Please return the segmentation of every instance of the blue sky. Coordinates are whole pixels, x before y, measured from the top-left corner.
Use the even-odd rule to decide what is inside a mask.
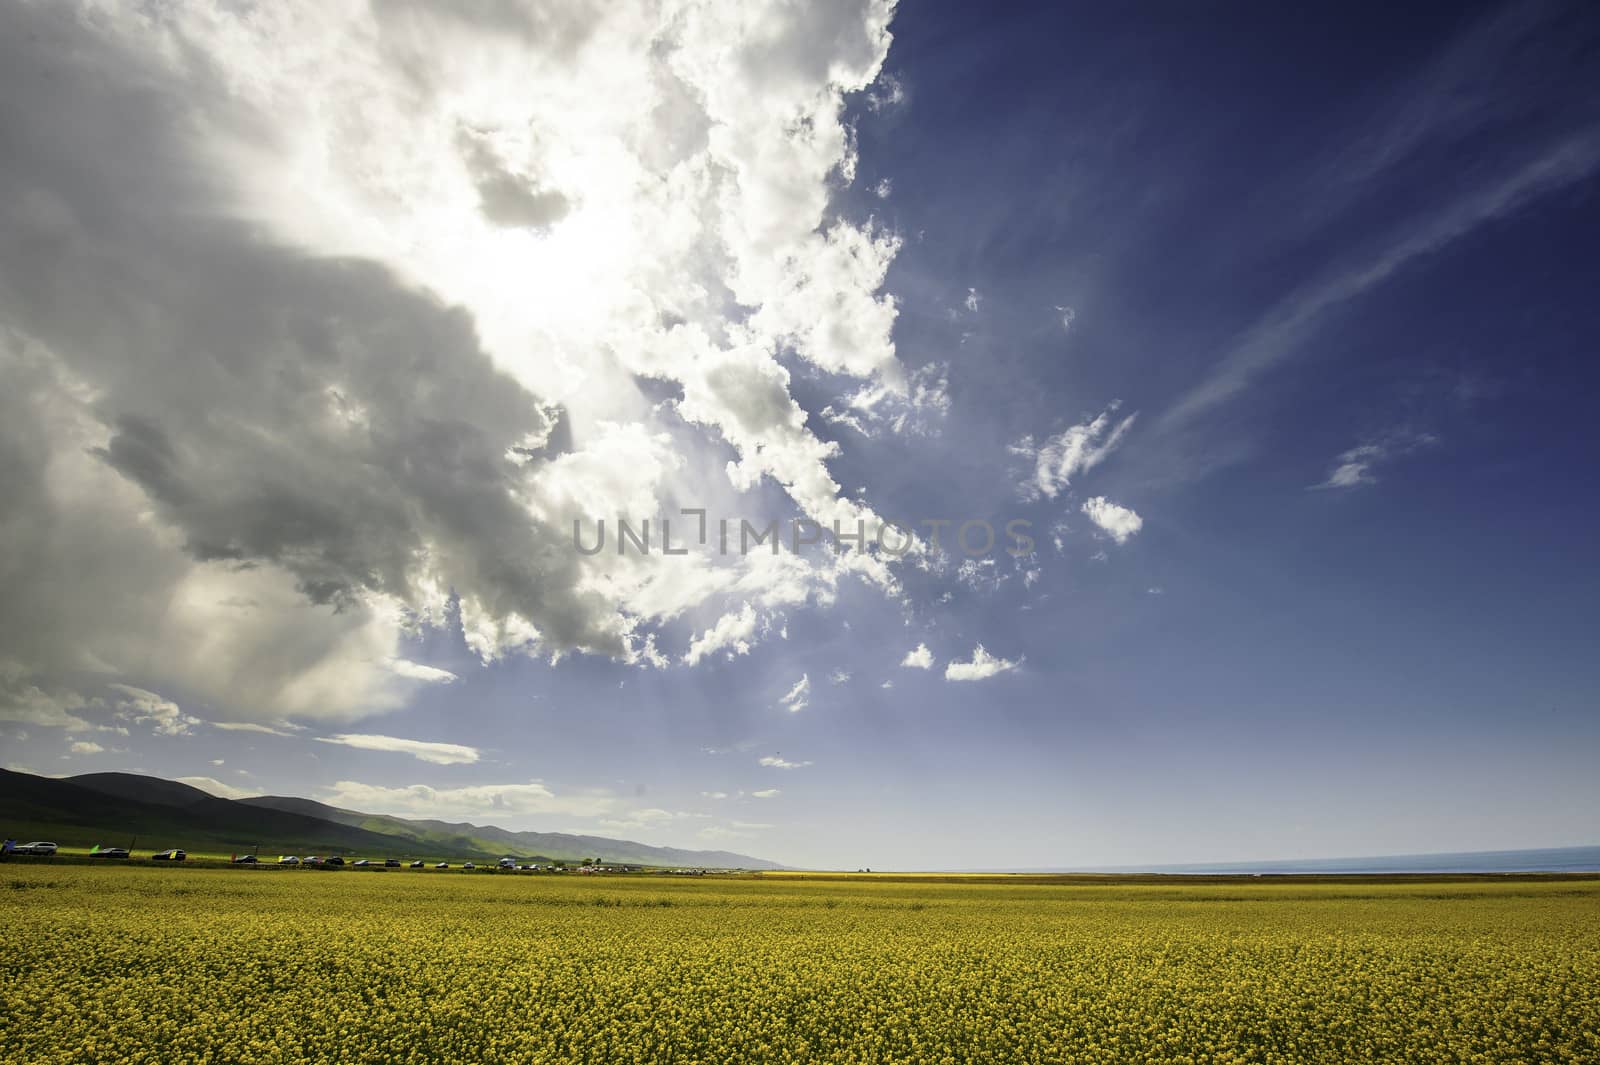
[[[734,850],[801,866],[898,868],[1126,865],[1593,844],[1600,836],[1594,467],[1600,440],[1587,408],[1595,336],[1600,100],[1585,69],[1600,23],[1583,5],[1013,7],[841,4],[796,11],[540,8],[497,22],[408,7],[404,15],[288,15],[241,29],[199,4],[93,26],[26,4],[6,17],[34,47],[8,66],[0,190],[13,205],[0,228],[0,315],[15,406],[0,454],[14,509],[0,523],[12,602],[0,624],[0,738],[7,765],[60,774],[119,768],[390,812]],[[808,552],[779,559],[575,557],[568,520],[675,516],[691,505],[734,519],[1029,521],[1035,552],[968,559],[924,542],[904,560]],[[358,74],[303,81],[333,58]]]

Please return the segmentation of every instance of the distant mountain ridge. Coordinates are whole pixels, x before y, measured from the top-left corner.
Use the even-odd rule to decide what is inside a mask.
[[[0,833],[16,838],[48,838],[68,845],[125,844],[133,837],[154,848],[173,846],[230,853],[254,847],[277,853],[360,853],[375,856],[497,857],[501,855],[569,861],[590,857],[644,865],[760,869],[782,868],[775,862],[736,853],[652,846],[634,841],[561,833],[515,832],[491,826],[409,819],[345,810],[308,799],[270,796],[237,800],[223,799],[181,782],[130,773],[95,773],[60,779],[0,769]]]

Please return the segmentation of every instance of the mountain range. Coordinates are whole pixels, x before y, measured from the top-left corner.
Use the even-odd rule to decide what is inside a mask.
[[[134,839],[155,850],[178,846],[192,851],[344,854],[383,857],[494,858],[507,855],[534,860],[573,861],[589,858],[656,866],[777,869],[778,863],[737,853],[659,847],[633,841],[567,833],[519,832],[496,827],[431,820],[414,820],[342,809],[304,798],[268,796],[226,800],[184,783],[131,773],[93,773],[59,779],[0,769],[0,834],[21,840],[48,839],[67,846],[122,845]]]

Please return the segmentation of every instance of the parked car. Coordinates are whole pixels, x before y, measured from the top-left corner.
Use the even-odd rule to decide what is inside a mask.
[[[440,862],[435,865],[435,869],[447,869],[450,867],[448,862]]]
[[[302,859],[302,865],[309,866],[318,866],[324,864],[324,859],[318,856],[308,856]]]
[[[462,868],[465,870],[476,870],[476,864],[470,861],[463,864]]]
[[[43,856],[55,856],[59,846],[53,842],[31,842],[14,848],[13,853],[22,855]]]
[[[301,858],[291,855],[286,855],[279,858],[277,864],[281,866],[297,866],[301,864]]]
[[[337,855],[327,857],[322,864],[330,866],[341,866],[345,865],[345,859]]]
[[[251,854],[233,856],[230,860],[230,864],[251,865],[258,864],[258,859],[256,855]]]
[[[425,863],[420,858],[411,862],[409,867],[413,869],[418,869],[423,868]]]
[[[366,868],[371,866],[372,862],[367,859],[360,859],[353,862],[353,867],[358,868]]]
[[[518,867],[513,858],[506,857],[499,860],[497,864],[498,868],[504,870],[514,870]]]
[[[126,859],[130,857],[130,853],[127,848],[115,847],[103,848],[97,844],[89,851],[89,856],[95,858]]]
[[[401,866],[400,860],[391,858],[384,861],[384,866],[388,868],[397,868]]]
[[[173,848],[155,853],[151,855],[151,860],[162,861],[185,861],[187,856],[185,850]]]

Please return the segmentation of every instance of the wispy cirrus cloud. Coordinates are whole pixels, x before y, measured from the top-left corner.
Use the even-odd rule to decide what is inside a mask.
[[[321,800],[342,808],[407,817],[442,818],[502,819],[555,814],[585,817],[606,815],[615,809],[617,800],[607,795],[558,795],[542,782],[486,784],[452,788],[438,788],[422,784],[395,787],[341,779],[321,792]]]
[[[1308,486],[1314,490],[1347,489],[1377,483],[1376,469],[1382,465],[1438,443],[1438,437],[1431,433],[1395,430],[1348,449],[1337,456],[1333,468],[1322,482]]]
[[[326,737],[316,737],[317,742],[339,745],[365,750],[406,754],[428,763],[440,765],[473,764],[479,761],[480,753],[477,748],[456,744],[415,740],[374,734],[340,734]]]
[[[1137,412],[1118,419],[1113,416],[1120,406],[1114,403],[1105,411],[1090,419],[1069,427],[1039,443],[1027,435],[1009,447],[1010,453],[1032,461],[1032,472],[1017,486],[1023,499],[1052,499],[1071,484],[1073,478],[1098,466],[1116,449],[1137,419]]]
[[[779,700],[779,705],[792,713],[796,713],[805,710],[809,705],[810,687],[809,674],[804,674]]]

